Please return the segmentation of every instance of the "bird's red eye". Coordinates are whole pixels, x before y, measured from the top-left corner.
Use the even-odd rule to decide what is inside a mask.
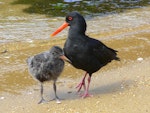
[[[70,20],[72,20],[74,19],[70,16],[69,15],[68,20],[72,21]]]

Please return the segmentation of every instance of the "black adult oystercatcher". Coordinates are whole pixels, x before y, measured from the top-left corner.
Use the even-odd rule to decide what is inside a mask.
[[[69,31],[68,37],[65,43],[64,47],[64,51],[65,55],[71,62],[74,67],[86,71],[86,73],[81,82],[77,87],[78,89],[78,93],[81,89],[83,85],[85,91],[83,95],[81,95],[83,98],[89,96],[91,96],[88,92],[92,74],[97,71],[104,66],[113,60],[120,60],[117,56],[117,51],[108,47],[98,40],[88,37],[85,33],[87,25],[85,20],[84,17],[77,12],[70,12],[66,17],[66,22],[61,26],[53,33],[52,32],[51,36],[54,36],[68,26],[70,26]],[[87,74],[89,74],[87,88],[85,84],[85,79]]]
[[[39,104],[45,101],[43,97],[43,82],[52,80],[54,81],[53,83],[53,87],[55,95],[56,102],[59,103],[60,103],[59,99],[56,93],[56,81],[59,76],[63,70],[64,66],[64,61],[62,60],[65,60],[70,61],[63,55],[63,51],[60,47],[56,46],[54,46],[48,51],[46,51],[41,53],[34,56],[32,56],[27,59],[28,69],[33,78],[35,78],[37,80],[41,83],[41,101],[40,99]]]

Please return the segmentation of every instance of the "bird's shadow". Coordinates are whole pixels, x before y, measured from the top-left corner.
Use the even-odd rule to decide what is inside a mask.
[[[93,95],[94,96],[106,94],[112,94],[117,93],[124,92],[124,91],[129,89],[129,85],[130,86],[132,85],[134,81],[132,80],[127,80],[125,81],[120,81],[109,84],[108,84],[101,86],[96,87],[92,89],[92,87],[89,91],[89,93]],[[76,89],[73,89],[73,90],[69,92],[59,91],[59,95],[62,99],[63,97],[63,100],[72,100],[81,98],[79,94],[77,93]],[[83,90],[80,92],[83,93]]]

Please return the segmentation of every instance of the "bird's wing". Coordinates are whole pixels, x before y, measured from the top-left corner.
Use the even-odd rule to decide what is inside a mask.
[[[115,59],[117,54],[116,53],[117,51],[110,48],[105,45],[101,42],[95,39],[93,39],[89,38],[89,46],[92,50],[92,54],[100,61],[100,63],[104,64],[109,62],[114,59]]]
[[[31,63],[32,67],[38,68],[39,66],[40,68],[43,63],[44,62],[48,61],[47,60],[47,58],[43,55],[45,54],[39,54],[35,56],[34,56]]]

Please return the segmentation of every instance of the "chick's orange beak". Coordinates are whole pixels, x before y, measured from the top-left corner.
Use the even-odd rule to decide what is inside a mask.
[[[62,55],[61,54],[60,58],[65,61],[69,63],[71,63],[71,62],[66,56]]]
[[[57,30],[50,35],[50,37],[52,37],[59,33],[60,32],[64,29],[69,25],[67,22],[64,22]]]

